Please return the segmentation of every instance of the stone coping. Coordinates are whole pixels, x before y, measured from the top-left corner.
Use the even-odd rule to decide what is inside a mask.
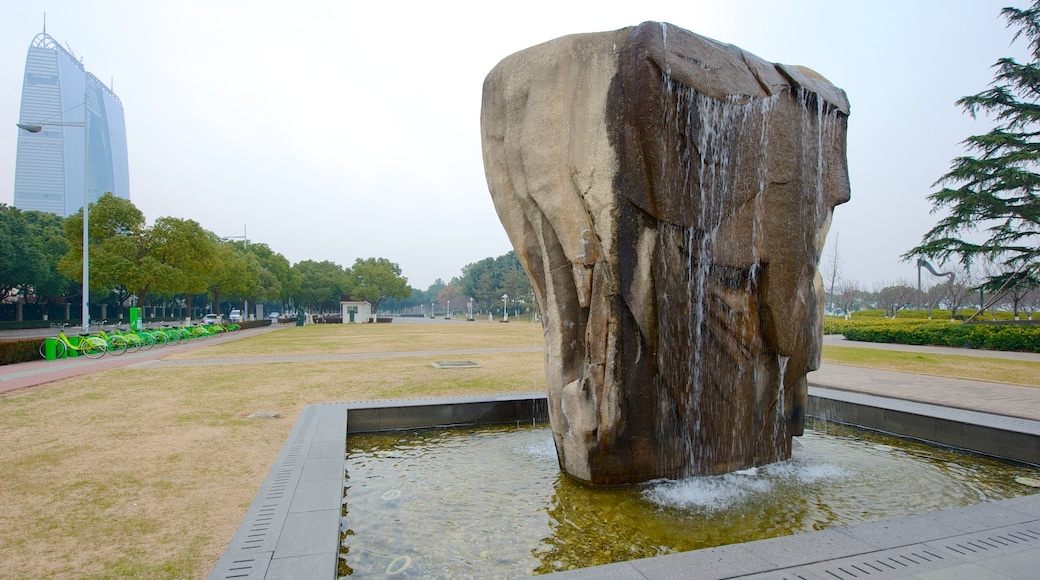
[[[210,579],[262,579],[337,578],[340,522],[345,482],[347,433],[424,427],[493,424],[546,420],[547,410],[544,393],[514,395],[412,399],[315,404],[305,407],[232,541],[210,575]],[[855,578],[866,575],[879,578],[959,570],[972,577],[998,569],[1009,569],[1008,578],[1031,578],[1040,565],[1040,499],[1038,495],[840,528],[557,573],[559,578],[687,578],[695,570],[698,578],[754,577]],[[810,416],[897,434],[907,427],[911,437],[970,450],[986,438],[997,440],[1007,436],[1025,437],[1032,450],[1040,449],[1040,423],[917,403],[810,387]],[[971,430],[967,439],[957,433]]]

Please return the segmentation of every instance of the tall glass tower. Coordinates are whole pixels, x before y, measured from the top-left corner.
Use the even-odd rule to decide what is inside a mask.
[[[123,199],[129,199],[129,180],[126,135],[122,103],[113,91],[84,69],[83,64],[44,31],[32,40],[26,59],[19,123],[43,126],[41,131],[33,133],[18,128],[18,138],[13,205],[19,209],[45,211],[67,216],[75,213],[83,206],[85,169],[88,200],[93,201],[108,191]]]

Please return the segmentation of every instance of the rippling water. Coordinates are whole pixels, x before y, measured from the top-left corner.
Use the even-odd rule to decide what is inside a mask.
[[[790,461],[721,476],[658,481],[615,489],[591,489],[560,474],[548,427],[449,429],[353,435],[348,438],[347,484],[342,529],[341,573],[361,577],[386,575],[431,578],[504,578],[531,575],[778,536],[1013,497],[1038,491],[1014,481],[1016,477],[1040,478],[1037,469],[822,423],[799,439]]]

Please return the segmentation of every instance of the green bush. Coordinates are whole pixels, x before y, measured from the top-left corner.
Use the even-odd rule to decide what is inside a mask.
[[[872,324],[854,324],[846,325],[841,332],[847,340],[884,343],[939,346],[1007,351],[1040,352],[1040,324],[965,324],[957,322],[906,320],[887,320]]]

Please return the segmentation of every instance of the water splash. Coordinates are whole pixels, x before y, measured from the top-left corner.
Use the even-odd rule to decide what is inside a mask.
[[[790,460],[776,463],[760,468],[756,468],[715,476],[685,478],[680,480],[660,480],[648,483],[642,494],[646,500],[663,507],[706,512],[722,511],[741,504],[752,504],[759,498],[769,498],[784,486],[799,485],[809,485],[842,481],[850,476],[849,470],[837,464]]]

